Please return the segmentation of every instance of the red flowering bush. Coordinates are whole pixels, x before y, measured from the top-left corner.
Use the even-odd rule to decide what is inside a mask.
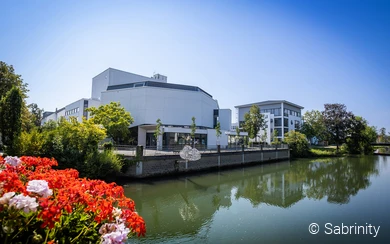
[[[78,171],[73,169],[55,170],[50,167],[57,165],[57,161],[53,159],[34,157],[8,157],[4,158],[0,157],[0,239],[8,243],[122,243],[133,235],[141,236],[146,232],[144,219],[136,213],[134,201],[125,197],[123,188],[113,183],[109,184],[99,180],[90,180],[78,177]]]

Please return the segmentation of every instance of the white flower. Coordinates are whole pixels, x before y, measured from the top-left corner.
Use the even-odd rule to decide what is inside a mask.
[[[29,196],[25,196],[21,194],[13,197],[9,200],[9,208],[13,207],[17,209],[23,209],[25,213],[29,213],[31,211],[35,212],[38,209],[36,208],[40,205],[36,202],[36,198],[31,197]]]
[[[5,162],[10,165],[15,166],[19,166],[22,162],[18,157],[14,157],[8,156],[4,158]]]
[[[102,244],[115,244],[124,243],[127,239],[127,237],[130,231],[128,228],[127,229],[123,223],[121,224],[106,224],[102,226],[104,230],[109,230],[113,231],[102,235]]]
[[[115,219],[117,224],[123,223],[124,221],[122,218],[121,220],[122,210],[119,208],[114,207],[112,211],[112,214]]]
[[[0,204],[8,204],[9,200],[15,195],[15,192],[8,192],[4,194],[0,199]]]
[[[48,182],[44,180],[32,180],[30,181],[29,181],[26,188],[28,192],[36,193],[41,196],[46,197],[47,197],[53,194],[52,190],[48,188]]]

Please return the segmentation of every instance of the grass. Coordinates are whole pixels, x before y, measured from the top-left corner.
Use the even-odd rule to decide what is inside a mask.
[[[311,146],[310,151],[309,151],[311,155],[309,156],[314,157],[328,157],[339,156],[342,154],[336,152],[336,146]]]

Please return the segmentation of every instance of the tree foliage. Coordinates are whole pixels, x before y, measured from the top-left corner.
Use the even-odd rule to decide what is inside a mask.
[[[256,105],[252,105],[249,112],[244,114],[244,126],[243,124],[244,131],[246,131],[251,139],[255,138],[258,133],[260,129],[264,128],[265,124],[265,120],[263,115],[260,112],[260,108]]]
[[[389,136],[386,135],[386,128],[382,127],[379,131],[379,135],[378,142],[383,143],[385,143],[389,141]]]
[[[309,146],[305,135],[299,132],[293,131],[289,131],[289,132],[285,134],[285,136],[284,141],[288,144],[290,149],[291,149],[291,153],[293,157],[305,157],[308,155],[309,151]]]
[[[216,132],[216,136],[218,139],[221,135],[222,134],[221,129],[220,122],[218,121],[216,126],[215,127]]]
[[[350,130],[353,116],[352,112],[347,112],[345,104],[324,104],[325,109],[322,113],[326,130],[330,137],[336,144],[338,152],[339,147],[346,139]]]
[[[156,122],[156,128],[154,134],[156,140],[158,140],[158,138],[161,134],[162,135],[161,129],[162,123],[160,119],[157,119]]]
[[[8,65],[4,62],[0,61],[0,100],[5,96],[7,92],[11,90],[14,87],[19,88],[23,99],[26,98],[26,95],[28,91],[27,88],[27,84],[23,82],[21,76],[16,74],[12,65]]]
[[[274,129],[272,137],[272,143],[270,144],[275,145],[281,144],[280,143],[280,142],[278,138],[278,131],[275,129]]]
[[[325,133],[326,129],[325,127],[323,114],[320,111],[316,110],[312,110],[310,111],[306,111],[303,117],[304,122],[301,129],[301,132],[307,136],[307,138],[311,139],[311,138],[315,137],[320,140],[324,140],[325,138]]]
[[[91,116],[93,116],[90,120],[94,123],[103,126],[107,131],[107,135],[113,139],[117,143],[119,143],[129,139],[129,127],[134,121],[130,113],[121,106],[119,102],[112,102],[106,105],[102,105],[97,108],[93,107],[87,109],[90,113]]]
[[[368,126],[368,122],[361,117],[357,116],[353,116],[351,119],[351,126],[349,130],[348,136],[346,140],[346,148],[348,153],[355,154],[371,154],[373,150],[371,143],[375,142],[377,137],[376,128]]]
[[[193,141],[195,139],[196,125],[196,118],[194,117],[192,117],[192,122],[190,128],[191,128],[191,132],[190,134]]]
[[[21,90],[15,86],[3,96],[0,102],[0,131],[3,143],[6,147],[6,153],[13,155],[18,155],[17,148],[18,141],[21,133],[21,129],[22,121],[21,117],[23,105],[23,98]]]

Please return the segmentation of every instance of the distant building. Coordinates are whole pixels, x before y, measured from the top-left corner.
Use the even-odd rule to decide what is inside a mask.
[[[301,117],[301,110],[305,107],[283,100],[270,100],[261,102],[242,105],[235,106],[238,125],[239,125],[241,129],[244,122],[244,117],[245,113],[249,112],[252,105],[256,105],[260,108],[260,112],[265,116],[266,123],[265,130],[260,130],[255,140],[258,141],[263,141],[264,136],[264,142],[270,144],[272,141],[274,131],[277,131],[277,137],[281,140],[283,140],[286,133],[290,131],[299,129],[301,125],[302,118]]]
[[[86,111],[87,108],[92,107],[96,107],[100,106],[100,101],[95,99],[86,99],[84,98],[67,105],[64,107],[53,112],[44,112],[43,114],[43,118],[41,123],[43,124],[51,120],[55,121],[59,121],[62,117],[68,120],[71,118],[69,117],[74,117],[78,120],[77,121],[81,122],[83,117],[87,119],[89,118],[89,112]]]

